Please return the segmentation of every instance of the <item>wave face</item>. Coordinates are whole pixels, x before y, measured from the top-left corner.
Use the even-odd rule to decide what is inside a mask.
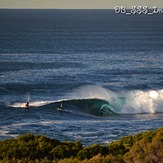
[[[114,108],[108,103],[110,102],[100,99],[73,99],[75,100],[62,101],[62,102],[66,109],[67,108],[71,108],[71,110],[76,110],[89,114],[97,116],[101,116],[106,115],[117,114],[114,112]]]
[[[124,90],[118,91],[113,91],[97,86],[84,86],[77,89],[70,94],[71,98],[75,98],[76,97],[82,99],[84,98],[89,99],[99,99],[103,100],[100,104],[100,106],[98,105],[99,101],[94,100],[94,104],[96,107],[96,104],[99,108],[103,108],[106,110],[106,114],[114,113],[119,114],[133,114],[150,113],[154,113],[163,112],[163,89],[159,90],[134,90],[122,91]]]
[[[163,112],[163,90],[152,90],[144,91],[140,90],[120,91],[119,92],[115,91],[114,92],[110,90],[97,86],[83,86],[72,91],[71,93],[67,94],[63,100],[51,101],[40,101],[30,102],[30,107],[35,107],[56,108],[62,103],[64,107],[65,111],[72,111],[70,112],[75,113],[79,112],[97,116],[106,116],[116,114],[129,114],[156,113]],[[9,106],[13,107],[24,107],[24,103],[16,103]]]

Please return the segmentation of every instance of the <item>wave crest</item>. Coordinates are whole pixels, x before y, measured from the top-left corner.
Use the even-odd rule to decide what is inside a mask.
[[[57,106],[61,103],[63,103],[66,111],[67,110],[78,111],[93,115],[100,116],[98,115],[106,116],[112,114],[133,114],[150,113],[154,113],[163,112],[163,89],[161,90],[150,90],[146,91],[140,90],[135,90],[114,92],[110,90],[101,87],[95,86],[84,86],[77,89],[65,96],[66,97],[64,100],[52,101],[42,101],[30,102],[30,106],[33,107],[44,107],[57,108]],[[16,103],[11,105],[9,106],[11,107],[25,107],[24,103]]]

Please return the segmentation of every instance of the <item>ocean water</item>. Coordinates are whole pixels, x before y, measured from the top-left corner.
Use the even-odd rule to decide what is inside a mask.
[[[28,133],[41,134],[53,138],[72,141],[79,140],[86,145],[95,143],[102,144],[106,144],[127,135],[163,127],[163,20],[163,14],[145,15],[131,15],[117,14],[112,10],[0,10],[0,140]],[[25,102],[29,101],[30,109],[25,109]],[[56,110],[63,103],[64,111]]]

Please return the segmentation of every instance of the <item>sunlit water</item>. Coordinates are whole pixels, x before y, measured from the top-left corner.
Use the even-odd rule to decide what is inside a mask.
[[[22,134],[30,133],[41,134],[61,140],[80,140],[86,145],[94,143],[106,144],[123,136],[161,127],[163,127],[163,46],[163,15],[159,14],[151,16],[144,15],[128,16],[115,14],[114,11],[106,10],[46,10],[0,10],[0,139],[15,137]],[[30,104],[30,108],[25,110],[25,103],[29,100]],[[64,110],[63,112],[56,109],[63,103]]]

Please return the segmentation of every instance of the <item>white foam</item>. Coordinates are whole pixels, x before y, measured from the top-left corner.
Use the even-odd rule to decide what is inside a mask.
[[[122,114],[127,114],[148,113],[154,113],[163,112],[163,89],[159,90],[150,90],[146,91],[142,90],[136,90],[124,91],[114,92],[110,90],[104,88],[100,86],[85,85],[74,90],[69,94],[64,97],[67,97],[61,100],[49,101],[34,101],[29,103],[30,106],[35,107],[43,106],[51,103],[64,101],[76,99],[90,99],[95,98],[105,100],[109,102],[113,107],[115,109],[112,111]],[[23,108],[25,107],[25,103],[23,102],[21,103],[15,103],[8,106],[13,107]]]
[[[43,106],[47,104],[53,103],[55,101],[32,101],[34,102],[29,102],[29,106],[36,107]],[[26,102],[16,102],[18,103],[14,103],[9,105],[8,106],[16,108],[25,108],[25,106]]]
[[[154,90],[144,91],[138,90],[136,91],[130,91],[125,94],[124,95],[127,100],[126,104],[122,106],[121,111],[121,113],[126,113],[130,114],[135,113],[152,113],[163,112],[163,90]]]
[[[70,94],[69,93],[69,98],[72,99],[85,99],[96,98],[105,100],[115,107],[115,109],[114,111],[121,114],[127,114],[146,113],[152,113],[163,112],[163,89],[159,90],[147,90],[149,91],[138,90],[124,91],[114,92],[112,91],[99,86],[98,86],[86,85],[88,86],[83,86],[76,89]],[[124,98],[124,102],[122,102],[120,98]]]
[[[112,91],[104,89],[103,87],[90,85],[85,85],[87,86],[82,86],[78,88],[73,90],[68,96],[68,99],[92,99],[94,98],[107,100],[111,100],[111,96],[115,95],[112,92]]]

